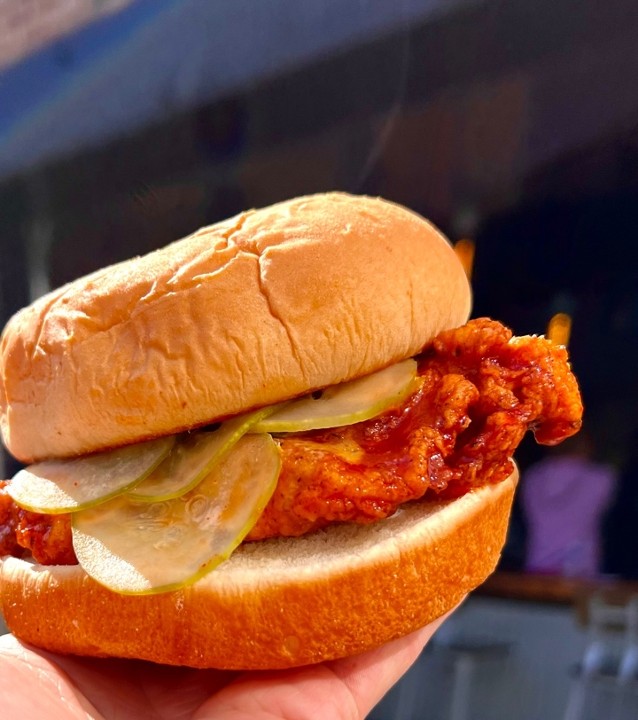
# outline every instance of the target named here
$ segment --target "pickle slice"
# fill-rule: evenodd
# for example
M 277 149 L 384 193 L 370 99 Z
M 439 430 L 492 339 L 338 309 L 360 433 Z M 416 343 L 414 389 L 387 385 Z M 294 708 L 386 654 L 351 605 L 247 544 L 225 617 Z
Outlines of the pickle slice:
M 139 503 L 122 494 L 109 502 L 73 515 L 73 544 L 79 563 L 90 576 L 113 591 L 124 594 L 147 594 L 169 591 L 194 582 L 225 560 L 240 543 L 256 522 L 275 489 L 281 463 L 279 450 L 274 440 L 267 433 L 242 436 L 231 450 L 195 488 L 181 497 L 157 503 Z
M 157 502 L 178 497 L 192 489 L 210 472 L 212 468 L 253 425 L 273 410 L 268 408 L 256 412 L 243 415 L 224 422 L 216 430 L 209 432 L 199 432 L 179 437 L 171 451 L 161 464 L 157 466 L 149 476 L 127 493 L 132 500 L 143 502 Z
M 167 456 L 176 439 L 172 436 L 127 446 L 105 452 L 74 458 L 39 462 L 19 471 L 7 486 L 8 493 L 19 506 L 31 511 L 49 514 L 75 512 L 105 501 L 125 491 L 145 478 Z
M 258 432 L 267 432 L 278 433 L 303 431 L 348 425 L 367 420 L 398 404 L 409 394 L 416 376 L 417 362 L 413 359 L 408 359 L 367 376 L 326 388 L 320 395 L 308 395 L 290 403 L 257 423 L 251 430 Z

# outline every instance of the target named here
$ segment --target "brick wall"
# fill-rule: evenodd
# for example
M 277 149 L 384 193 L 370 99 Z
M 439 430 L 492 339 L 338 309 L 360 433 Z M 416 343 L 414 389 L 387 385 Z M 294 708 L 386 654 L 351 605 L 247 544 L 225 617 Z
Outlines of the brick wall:
M 102 15 L 113 12 L 132 2 L 132 0 L 0 0 L 0 69 L 16 62 L 50 42 L 77 29 Z

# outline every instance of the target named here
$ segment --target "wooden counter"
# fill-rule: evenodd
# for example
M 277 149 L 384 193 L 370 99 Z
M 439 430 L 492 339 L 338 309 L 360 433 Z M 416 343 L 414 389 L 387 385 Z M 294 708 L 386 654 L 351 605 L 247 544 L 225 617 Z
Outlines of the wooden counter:
M 623 603 L 633 596 L 638 596 L 638 582 L 621 580 L 613 578 L 587 579 L 587 580 L 548 575 L 535 575 L 531 574 L 499 571 L 486 580 L 475 592 L 476 594 L 507 599 L 556 604 L 578 605 L 586 598 L 595 593 L 602 593 L 609 601 Z

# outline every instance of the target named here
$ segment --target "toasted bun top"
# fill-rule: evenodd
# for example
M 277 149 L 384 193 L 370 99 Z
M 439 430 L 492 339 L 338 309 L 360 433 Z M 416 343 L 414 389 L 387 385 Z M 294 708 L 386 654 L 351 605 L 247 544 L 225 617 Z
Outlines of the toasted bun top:
M 470 310 L 470 289 L 462 268 L 446 239 L 423 218 L 395 204 L 378 199 L 333 193 L 298 198 L 259 210 L 252 210 L 201 230 L 158 251 L 104 269 L 51 292 L 14 316 L 5 328 L 0 349 L 0 423 L 6 447 L 21 461 L 83 454 L 182 430 L 365 374 L 417 353 L 437 332 L 464 323 Z

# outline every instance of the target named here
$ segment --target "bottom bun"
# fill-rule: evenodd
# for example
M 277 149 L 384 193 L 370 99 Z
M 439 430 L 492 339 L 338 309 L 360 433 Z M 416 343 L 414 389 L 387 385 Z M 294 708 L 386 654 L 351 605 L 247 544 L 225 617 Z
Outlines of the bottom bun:
M 504 544 L 517 476 L 516 472 L 505 481 L 469 493 L 453 501 L 413 503 L 388 519 L 368 526 L 341 525 L 300 538 L 271 540 L 242 545 L 227 562 L 192 586 L 161 595 L 127 596 L 112 593 L 88 577 L 79 566 L 43 566 L 7 556 L 0 561 L 0 589 L 3 615 L 10 630 L 21 640 L 51 651 L 90 656 L 111 656 L 144 659 L 166 664 L 225 669 L 271 669 L 297 666 L 360 653 L 421 628 L 455 606 L 494 570 Z

